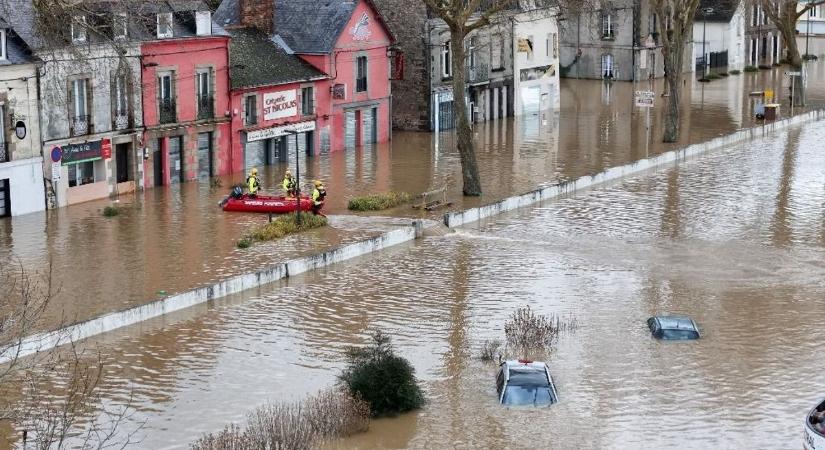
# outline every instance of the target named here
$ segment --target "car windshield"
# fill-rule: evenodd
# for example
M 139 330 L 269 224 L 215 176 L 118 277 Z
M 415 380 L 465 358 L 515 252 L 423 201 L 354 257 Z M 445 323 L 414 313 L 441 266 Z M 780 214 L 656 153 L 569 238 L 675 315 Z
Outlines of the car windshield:
M 695 339 L 698 337 L 696 332 L 692 330 L 676 329 L 663 329 L 661 332 L 662 339 L 675 340 L 680 340 Z
M 508 385 L 506 389 L 502 404 L 509 405 L 536 405 L 534 406 L 550 405 L 555 402 L 549 387 L 531 386 L 520 386 Z

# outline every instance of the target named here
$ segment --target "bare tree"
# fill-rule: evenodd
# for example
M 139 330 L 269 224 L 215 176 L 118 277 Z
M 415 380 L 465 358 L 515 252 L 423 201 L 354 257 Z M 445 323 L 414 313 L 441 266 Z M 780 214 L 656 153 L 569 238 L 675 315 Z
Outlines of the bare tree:
M 680 104 L 686 44 L 691 37 L 695 14 L 700 2 L 699 0 L 651 0 L 651 6 L 660 19 L 657 25 L 661 39 L 665 76 L 669 94 L 665 116 L 665 124 L 663 136 L 663 142 L 677 142 L 680 134 Z

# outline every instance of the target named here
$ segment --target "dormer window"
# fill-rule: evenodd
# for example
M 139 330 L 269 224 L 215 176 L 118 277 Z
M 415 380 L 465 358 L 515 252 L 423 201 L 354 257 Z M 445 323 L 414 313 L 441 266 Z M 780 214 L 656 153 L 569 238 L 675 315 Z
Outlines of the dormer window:
M 0 60 L 6 60 L 7 58 L 7 37 L 6 30 L 4 29 L 0 29 Z
M 211 25 L 211 13 L 208 11 L 198 11 L 195 13 L 196 23 L 196 34 L 199 36 L 207 36 L 212 34 Z
M 171 12 L 167 13 L 161 13 L 157 15 L 157 38 L 169 38 L 173 37 L 173 16 Z
M 115 39 L 120 40 L 125 40 L 128 35 L 127 16 L 123 13 L 116 13 L 113 17 L 113 35 Z
M 87 40 L 86 19 L 85 16 L 75 16 L 72 21 L 71 28 L 72 43 L 77 44 L 81 44 L 86 42 Z

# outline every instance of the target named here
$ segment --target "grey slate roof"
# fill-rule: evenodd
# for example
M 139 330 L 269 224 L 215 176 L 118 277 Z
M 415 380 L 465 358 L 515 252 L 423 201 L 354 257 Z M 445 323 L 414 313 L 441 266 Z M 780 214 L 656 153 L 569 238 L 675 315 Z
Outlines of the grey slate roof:
M 255 29 L 245 28 L 231 30 L 230 51 L 230 72 L 232 89 L 281 84 L 326 78 L 325 74 L 304 61 L 297 56 L 288 54 L 276 44 L 264 33 Z
M 698 23 L 704 20 L 708 22 L 720 22 L 727 23 L 731 21 L 734 14 L 739 5 L 740 0 L 700 0 L 700 5 L 696 12 L 695 17 L 696 22 Z M 713 12 L 703 17 L 703 11 L 706 8 L 713 8 Z
M 332 51 L 335 43 L 343 31 L 350 19 L 358 1 L 366 1 L 378 13 L 371 0 L 274 0 L 275 18 L 274 31 L 293 52 L 301 54 L 326 54 Z M 225 27 L 241 25 L 240 15 L 239 0 L 223 0 L 214 17 L 215 22 Z M 383 21 L 379 14 L 379 21 Z M 389 29 L 385 26 L 389 34 Z

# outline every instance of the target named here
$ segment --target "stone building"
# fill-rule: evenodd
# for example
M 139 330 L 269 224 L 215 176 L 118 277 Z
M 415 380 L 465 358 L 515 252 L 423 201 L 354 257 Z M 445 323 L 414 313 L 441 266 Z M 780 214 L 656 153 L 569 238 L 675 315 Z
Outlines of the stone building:
M 612 80 L 635 81 L 664 76 L 662 53 L 658 33 L 658 16 L 652 11 L 650 0 L 615 0 L 600 3 L 600 8 L 567 17 L 561 28 L 561 76 L 573 78 L 606 79 Z M 690 37 L 686 43 L 685 60 L 683 64 L 686 72 L 692 70 L 692 43 Z
M 560 104 L 559 56 L 557 11 L 553 9 L 524 10 L 513 17 L 514 99 L 514 115 L 534 115 L 556 109 Z
M 771 65 L 779 62 L 782 57 L 782 51 L 783 45 L 781 39 L 781 34 L 776 27 L 763 11 L 762 5 L 758 4 L 749 4 L 747 8 L 747 19 L 745 27 L 746 61 L 749 66 Z
M 43 210 L 45 205 L 43 174 L 43 159 L 41 155 L 37 89 L 37 58 L 32 55 L 29 46 L 10 25 L 7 16 L 0 19 L 0 217 L 15 216 Z

